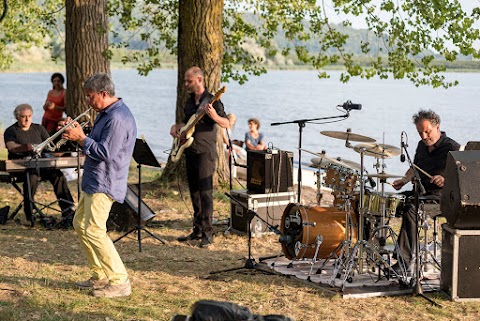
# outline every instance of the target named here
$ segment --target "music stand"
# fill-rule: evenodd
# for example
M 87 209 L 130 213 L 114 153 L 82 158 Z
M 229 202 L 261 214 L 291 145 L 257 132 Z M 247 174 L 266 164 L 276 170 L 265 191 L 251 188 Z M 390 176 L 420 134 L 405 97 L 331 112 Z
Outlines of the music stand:
M 161 166 L 158 162 L 155 156 L 146 142 L 142 139 L 137 138 L 135 144 L 133 155 L 134 160 L 137 162 L 138 174 L 138 214 L 137 225 L 129 231 L 120 237 L 113 241 L 115 243 L 126 236 L 135 231 L 137 231 L 137 236 L 139 247 L 139 252 L 142 252 L 142 242 L 141 234 L 142 230 L 157 240 L 165 244 L 166 242 L 159 237 L 154 234 L 147 229 L 143 225 L 141 213 L 142 206 L 142 192 L 141 171 L 142 165 L 144 165 L 161 168 Z

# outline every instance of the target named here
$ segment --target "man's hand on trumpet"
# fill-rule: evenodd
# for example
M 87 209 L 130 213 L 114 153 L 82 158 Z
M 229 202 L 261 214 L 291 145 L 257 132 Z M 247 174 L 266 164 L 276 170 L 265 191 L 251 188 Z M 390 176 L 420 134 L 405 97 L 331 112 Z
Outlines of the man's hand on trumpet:
M 81 125 L 76 121 L 74 121 L 69 117 L 67 117 L 66 122 L 67 126 L 62 136 L 62 138 L 63 138 L 74 141 L 78 143 L 83 147 L 86 136 Z

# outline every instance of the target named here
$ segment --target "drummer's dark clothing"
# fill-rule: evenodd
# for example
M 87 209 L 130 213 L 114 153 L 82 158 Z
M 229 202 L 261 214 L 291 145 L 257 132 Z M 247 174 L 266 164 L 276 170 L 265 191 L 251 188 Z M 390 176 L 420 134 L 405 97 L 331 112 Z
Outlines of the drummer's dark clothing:
M 214 130 L 216 122 L 206 115 L 197 123 L 193 136 L 194 140 L 191 146 L 185 150 L 187 174 L 192 205 L 194 210 L 193 231 L 194 235 L 202 235 L 202 238 L 211 242 L 213 234 L 212 224 L 213 206 L 213 173 L 215 168 L 216 148 L 216 133 Z M 200 103 L 196 105 L 194 94 L 189 95 L 185 108 L 185 115 L 184 124 L 196 113 L 199 107 L 204 105 L 209 102 L 213 95 L 205 91 L 200 99 Z M 219 100 L 212 104 L 218 115 L 222 117 L 226 117 L 223 105 Z
M 441 137 L 434 145 L 435 148 L 430 152 L 423 141 L 419 141 L 414 158 L 414 164 L 433 176 L 438 175 L 444 175 L 448 152 L 453 151 L 458 151 L 460 146 L 456 141 L 446 136 L 445 132 L 441 132 Z M 398 238 L 398 243 L 402 257 L 405 259 L 405 263 L 409 266 L 412 261 L 415 248 L 415 221 L 417 217 L 413 199 L 414 191 L 409 191 L 404 193 L 406 197 L 406 203 L 404 209 L 404 213 L 402 217 L 402 223 Z M 425 196 L 441 196 L 441 188 L 430 182 L 430 179 L 420 171 L 419 172 L 422 184 L 425 189 Z
M 57 197 L 60 206 L 62 210 L 62 217 L 71 220 L 74 213 L 72 209 L 73 202 L 73 198 L 69 190 L 65 177 L 61 171 L 57 169 L 50 169 L 44 168 L 38 170 L 34 168 L 28 171 L 30 182 L 30 194 L 33 200 L 35 194 L 41 177 L 41 179 L 50 181 L 54 188 L 54 192 Z M 26 131 L 22 130 L 16 123 L 6 129 L 4 133 L 4 139 L 5 143 L 12 142 L 19 144 L 39 144 L 48 138 L 49 136 L 45 128 L 38 124 L 31 124 L 30 128 Z M 24 182 L 23 194 L 24 198 L 24 209 L 27 220 L 31 221 L 32 217 L 32 210 L 30 205 L 28 189 L 26 187 L 26 173 L 12 173 L 19 181 Z M 28 153 L 21 154 L 13 153 L 9 151 L 8 156 L 9 159 L 20 159 L 29 156 Z M 30 162 L 34 163 L 36 159 L 31 159 Z

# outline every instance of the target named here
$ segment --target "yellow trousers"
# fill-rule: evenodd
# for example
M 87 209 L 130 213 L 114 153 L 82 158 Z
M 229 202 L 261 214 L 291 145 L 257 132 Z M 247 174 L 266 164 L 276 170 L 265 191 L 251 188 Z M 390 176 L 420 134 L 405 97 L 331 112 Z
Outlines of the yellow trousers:
M 108 278 L 111 285 L 123 284 L 127 281 L 128 275 L 125 267 L 111 239 L 107 234 L 106 224 L 112 205 L 114 201 L 107 195 L 103 193 L 87 194 L 89 193 L 82 193 L 74 218 L 73 223 L 74 228 L 79 237 L 87 257 L 88 264 L 93 278 L 96 279 Z

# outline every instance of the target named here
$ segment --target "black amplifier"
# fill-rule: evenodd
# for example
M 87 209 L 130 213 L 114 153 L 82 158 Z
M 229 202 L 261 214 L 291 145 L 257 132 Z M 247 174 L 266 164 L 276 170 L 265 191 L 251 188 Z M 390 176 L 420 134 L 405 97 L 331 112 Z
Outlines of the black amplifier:
M 268 193 L 272 193 L 287 192 L 289 188 L 293 186 L 293 153 L 288 151 L 274 150 L 270 151 L 247 151 L 247 190 L 253 192 L 261 194 Z

